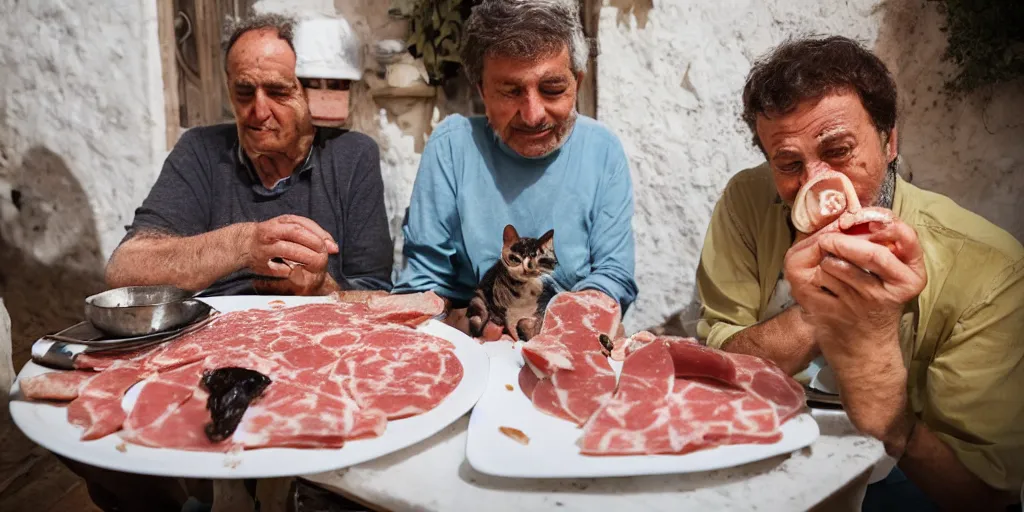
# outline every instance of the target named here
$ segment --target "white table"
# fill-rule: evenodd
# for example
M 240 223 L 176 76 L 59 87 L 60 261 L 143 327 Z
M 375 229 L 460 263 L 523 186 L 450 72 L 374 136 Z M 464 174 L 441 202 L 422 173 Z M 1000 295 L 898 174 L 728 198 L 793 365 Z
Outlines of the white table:
M 487 476 L 474 471 L 465 459 L 468 415 L 422 443 L 370 462 L 342 470 L 304 477 L 326 488 L 377 509 L 393 511 L 454 511 L 485 510 L 493 512 L 549 510 L 591 512 L 595 510 L 651 510 L 655 511 L 702 510 L 808 510 L 872 468 L 884 455 L 884 447 L 877 440 L 857 434 L 844 414 L 827 411 L 815 411 L 822 434 L 812 446 L 798 452 L 730 469 L 694 474 L 602 479 L 545 480 L 541 479 L 509 479 Z

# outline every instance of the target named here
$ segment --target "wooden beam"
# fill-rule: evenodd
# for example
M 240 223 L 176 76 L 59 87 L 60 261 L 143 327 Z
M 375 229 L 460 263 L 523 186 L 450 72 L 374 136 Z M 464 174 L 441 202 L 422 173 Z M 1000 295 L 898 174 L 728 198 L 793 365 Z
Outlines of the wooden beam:
M 598 114 L 597 107 L 597 88 L 598 84 L 597 75 L 598 71 L 597 58 L 599 51 L 599 45 L 598 30 L 602 0 L 580 0 L 580 12 L 584 35 L 590 43 L 590 53 L 588 58 L 587 69 L 581 84 L 577 100 L 577 107 L 580 113 L 596 119 Z
M 195 14 L 194 23 L 198 70 L 202 94 L 200 110 L 201 125 L 215 124 L 222 121 L 223 117 L 222 112 L 224 101 L 223 89 L 224 85 L 223 63 L 219 40 L 221 31 L 222 19 L 221 7 L 216 0 L 195 0 Z
M 157 6 L 158 24 L 158 32 L 164 96 L 165 100 L 164 104 L 166 133 L 166 149 L 170 150 L 178 140 L 181 122 L 180 117 L 180 101 L 178 91 L 178 72 L 175 58 L 176 46 L 176 37 L 174 27 L 174 21 L 175 15 L 174 2 L 167 0 L 154 0 Z

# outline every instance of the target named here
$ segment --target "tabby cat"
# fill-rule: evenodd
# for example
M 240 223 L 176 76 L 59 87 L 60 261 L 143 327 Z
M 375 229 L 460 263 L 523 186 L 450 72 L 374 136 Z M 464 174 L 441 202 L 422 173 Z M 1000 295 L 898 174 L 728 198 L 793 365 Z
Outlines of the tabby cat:
M 503 246 L 500 260 L 485 273 L 473 298 L 470 302 L 468 312 L 471 334 L 476 337 L 481 336 L 489 322 L 505 330 L 513 339 L 527 341 L 539 332 L 546 306 L 556 292 L 551 276 L 557 264 L 553 241 L 554 230 L 548 231 L 538 238 L 520 237 L 512 225 L 506 225 L 503 232 Z

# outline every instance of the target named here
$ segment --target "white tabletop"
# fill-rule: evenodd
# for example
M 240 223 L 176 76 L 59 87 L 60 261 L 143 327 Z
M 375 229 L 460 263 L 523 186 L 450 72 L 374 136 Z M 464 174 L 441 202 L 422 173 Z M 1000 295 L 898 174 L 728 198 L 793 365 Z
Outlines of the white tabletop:
M 814 444 L 798 452 L 730 469 L 692 474 L 619 478 L 558 480 L 497 478 L 475 472 L 465 460 L 468 414 L 422 443 L 373 461 L 342 470 L 304 477 L 334 491 L 382 510 L 397 511 L 413 510 L 432 511 L 483 510 L 496 511 L 548 510 L 592 512 L 600 507 L 612 510 L 765 510 L 806 510 L 818 503 L 873 466 L 885 456 L 882 444 L 876 440 L 855 433 L 844 414 L 827 411 L 815 411 L 822 434 Z

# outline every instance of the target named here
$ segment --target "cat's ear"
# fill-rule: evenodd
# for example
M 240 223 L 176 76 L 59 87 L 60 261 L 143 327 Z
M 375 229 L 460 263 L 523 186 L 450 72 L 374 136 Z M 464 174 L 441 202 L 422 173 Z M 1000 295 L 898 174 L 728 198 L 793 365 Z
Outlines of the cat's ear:
M 503 244 L 507 247 L 519 240 L 519 236 L 513 225 L 509 224 L 505 226 L 503 233 Z
M 540 244 L 544 249 L 549 251 L 553 249 L 553 240 L 554 230 L 552 229 L 542 235 L 538 240 Z

